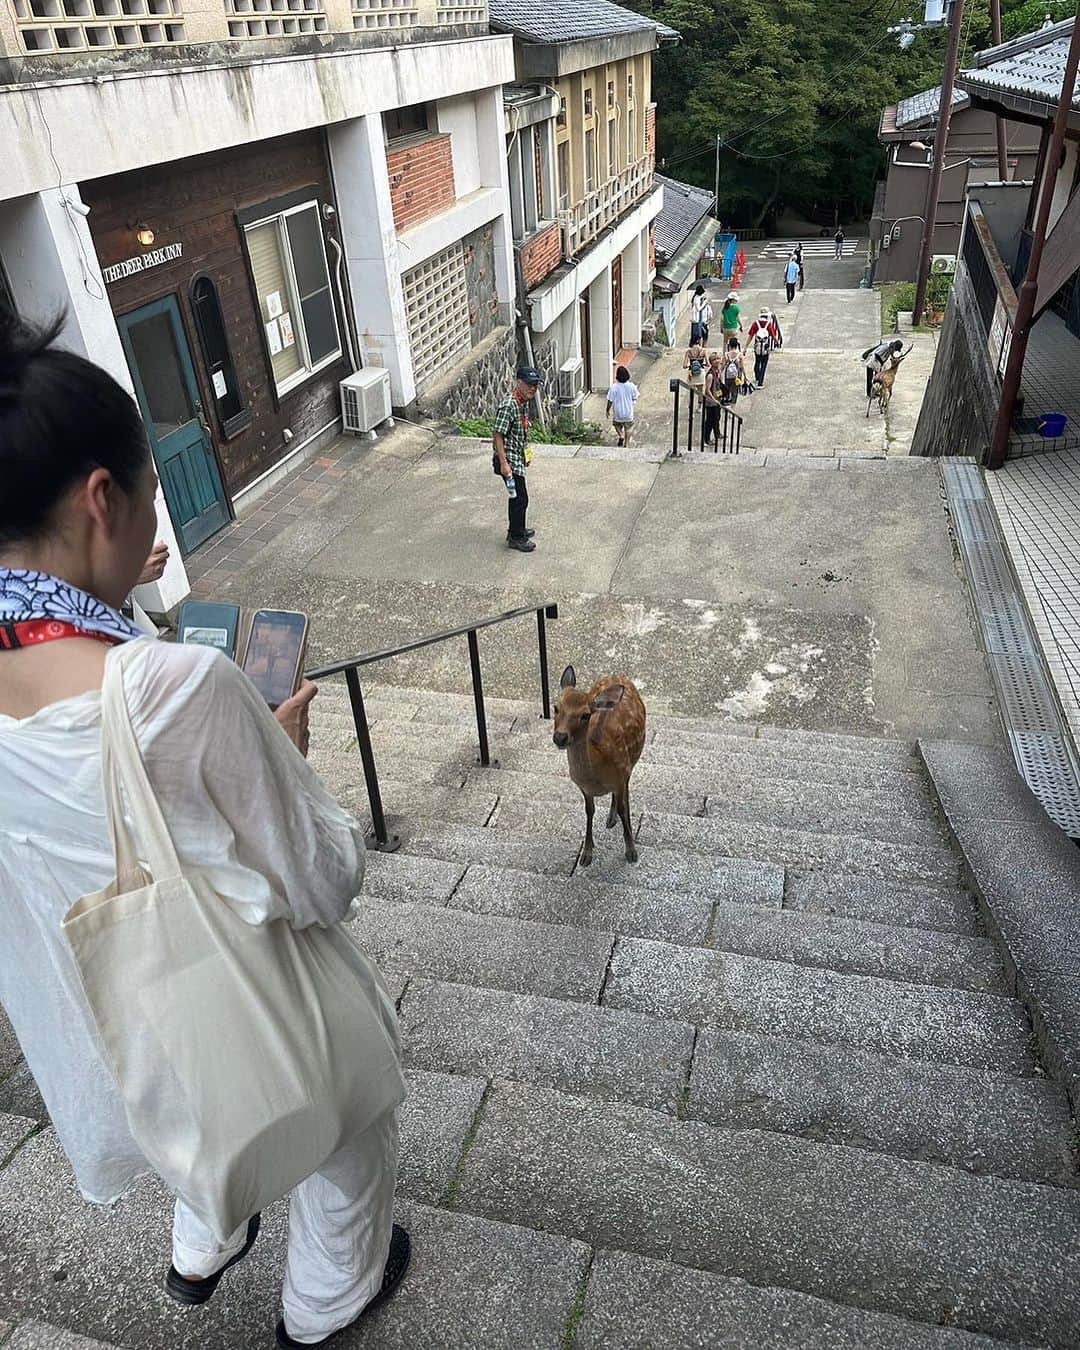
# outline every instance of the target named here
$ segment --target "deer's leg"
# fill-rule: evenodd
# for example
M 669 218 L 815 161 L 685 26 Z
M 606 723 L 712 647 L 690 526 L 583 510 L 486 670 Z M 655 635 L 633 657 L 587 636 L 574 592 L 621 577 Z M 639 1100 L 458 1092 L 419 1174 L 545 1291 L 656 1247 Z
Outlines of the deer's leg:
M 586 837 L 580 860 L 582 866 L 589 866 L 593 860 L 594 844 L 593 835 L 594 797 L 583 793 L 585 803 L 586 815 Z
M 626 860 L 630 862 L 637 862 L 638 854 L 634 840 L 631 822 L 629 795 L 629 779 L 624 784 L 619 795 L 618 802 L 619 813 L 622 819 Z
M 609 810 L 605 828 L 609 829 L 613 828 L 618 816 L 618 792 L 612 792 Z

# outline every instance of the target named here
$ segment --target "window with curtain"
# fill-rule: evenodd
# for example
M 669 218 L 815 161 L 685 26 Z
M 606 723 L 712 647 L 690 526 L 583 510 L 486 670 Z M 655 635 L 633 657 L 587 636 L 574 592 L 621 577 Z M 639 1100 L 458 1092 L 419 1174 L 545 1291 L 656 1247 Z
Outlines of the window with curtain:
M 311 201 L 246 227 L 245 236 L 263 327 L 266 346 L 278 394 L 284 393 L 341 355 L 341 346 L 321 225 L 319 204 Z
M 585 132 L 584 145 L 585 175 L 585 192 L 592 192 L 596 185 L 596 143 L 595 131 L 591 129 Z

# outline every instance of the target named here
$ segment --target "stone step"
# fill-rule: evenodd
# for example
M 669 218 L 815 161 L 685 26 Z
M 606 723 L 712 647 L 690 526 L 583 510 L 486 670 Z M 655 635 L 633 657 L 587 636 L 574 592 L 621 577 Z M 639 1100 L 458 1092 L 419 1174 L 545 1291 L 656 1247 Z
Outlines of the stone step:
M 962 1168 L 970 1172 L 1058 1185 L 1076 1185 L 1075 1133 L 1064 1095 L 1047 1080 L 878 1055 L 788 1038 L 707 1028 L 699 1032 L 694 1053 L 686 1115 L 722 1126 L 767 1130 Z M 582 1093 L 569 1084 L 549 1083 Z
M 878 763 L 848 752 L 830 755 L 811 751 L 792 753 L 773 742 L 735 738 L 726 739 L 722 746 L 698 746 L 690 739 L 667 740 L 667 733 L 660 732 L 643 753 L 641 763 L 679 767 L 689 774 L 725 772 L 732 768 L 772 779 L 783 778 L 886 791 L 894 787 L 909 789 L 923 781 L 916 767 Z
M 761 860 L 703 855 L 668 849 L 640 848 L 638 864 L 628 864 L 620 847 L 604 845 L 586 871 L 587 879 L 608 884 L 657 885 L 666 889 L 693 892 L 712 898 L 752 904 L 779 902 L 784 886 L 784 868 Z M 403 842 L 408 854 L 454 862 L 477 863 L 553 876 L 570 876 L 577 864 L 580 836 L 545 838 L 433 821 L 414 823 Z
M 498 1080 L 488 1094 L 457 1177 L 457 1201 L 465 1211 L 545 1229 L 577 1240 L 746 1278 L 758 1286 L 779 1286 L 937 1325 L 942 1322 L 1017 1340 L 1074 1346 L 1080 1321 L 1080 1192 L 1001 1179 L 755 1130 L 730 1130 L 649 1110 Z
M 88 1338 L 61 1328 L 38 1321 L 24 1323 L 15 1330 L 9 1339 L 3 1342 L 6 1350 L 113 1350 L 117 1343 Z
M 500 797 L 520 802 L 544 802 L 582 809 L 582 794 L 566 773 L 565 759 L 548 763 L 548 773 L 538 774 L 501 768 L 477 768 L 470 771 L 465 780 L 467 786 L 497 792 Z M 704 814 L 705 791 L 688 790 L 685 782 L 676 787 L 649 784 L 638 788 L 636 773 L 631 782 L 632 804 L 636 810 L 652 809 L 672 814 L 699 816 Z
M 380 797 L 388 826 L 396 830 L 414 819 L 430 818 L 482 827 L 491 819 L 499 803 L 496 793 L 473 787 L 456 787 L 443 784 L 415 785 L 395 779 L 380 778 Z M 339 803 L 370 829 L 371 819 L 369 799 L 361 771 L 356 781 L 333 785 L 324 778 Z M 359 770 L 359 756 L 354 765 Z
M 38 1128 L 38 1122 L 23 1115 L 0 1111 L 0 1169 L 6 1164 L 16 1151 Z
M 308 760 L 334 796 L 344 788 L 363 782 L 362 764 L 355 740 L 328 743 L 318 732 L 313 734 Z M 438 784 L 445 786 L 463 783 L 469 765 L 462 764 L 455 772 L 436 761 L 425 760 L 411 754 L 378 757 L 376 763 L 381 785 L 383 777 L 413 785 Z
M 486 1078 L 499 1077 L 536 1083 L 613 1100 L 623 1100 L 675 1113 L 685 1093 L 695 1029 L 689 1024 L 531 995 L 418 979 L 410 980 L 401 1004 L 401 1024 L 406 1062 L 413 1068 Z
M 1031 1075 L 1036 1069 L 1030 1025 L 1020 1003 L 1000 995 L 907 983 L 706 949 L 631 938 L 617 940 L 601 1002 L 606 1006 L 628 1009 L 730 1031 L 748 1031 L 844 1046 L 873 1053 Z
M 465 873 L 467 864 L 463 862 L 445 862 L 435 858 L 416 857 L 406 853 L 381 853 L 375 850 L 368 850 L 366 857 L 363 891 L 365 896 L 400 901 L 409 900 L 429 905 L 446 905 Z
M 45 1130 L 0 1175 L 0 1320 L 36 1319 L 127 1350 L 263 1350 L 272 1345 L 285 1264 L 286 1200 L 265 1210 L 259 1239 L 246 1259 L 228 1274 L 214 1300 L 196 1312 L 176 1305 L 160 1289 L 169 1258 L 172 1199 L 155 1177 L 142 1180 L 132 1193 L 109 1207 L 87 1205 L 78 1195 L 53 1130 Z M 413 1238 L 413 1262 L 403 1292 L 365 1318 L 363 1329 L 341 1339 L 342 1350 L 411 1350 L 429 1346 L 447 1350 L 522 1350 L 523 1343 L 540 1350 L 558 1350 L 591 1255 L 584 1243 L 402 1200 L 396 1213 Z M 413 1157 L 447 1152 L 440 1140 L 447 1132 L 433 1100 L 422 1117 L 403 1107 L 402 1150 Z M 40 1343 L 49 1350 L 66 1345 L 59 1341 Z
M 981 931 L 974 899 L 965 891 L 955 886 L 930 886 L 877 877 L 859 876 L 843 872 L 800 872 L 788 870 L 784 902 L 785 908 L 811 913 L 838 915 L 976 936 Z
M 658 729 L 652 743 L 699 753 L 712 751 L 718 754 L 735 752 L 735 741 L 741 741 L 754 752 L 763 755 L 775 754 L 789 757 L 870 765 L 898 772 L 919 772 L 919 763 L 912 745 L 903 742 L 877 738 L 802 731 L 763 725 L 759 729 L 759 735 L 752 739 L 732 737 L 726 729 L 690 731 L 670 726 Z
M 406 903 L 390 904 L 362 899 L 354 903 L 348 926 L 373 959 L 386 971 L 505 990 L 596 1003 L 603 983 L 614 935 L 522 920 L 468 914 L 461 911 Z
M 722 855 L 761 858 L 798 869 L 838 871 L 849 870 L 890 879 L 953 883 L 959 880 L 959 861 L 950 849 L 938 846 L 902 843 L 774 825 L 645 813 L 637 836 L 643 844 Z
M 710 896 L 646 886 L 610 885 L 589 881 L 587 869 L 568 879 L 540 875 L 525 871 L 472 864 L 449 902 L 453 908 L 479 915 L 491 914 L 570 927 L 661 938 L 673 942 L 694 945 L 706 942 L 715 905 Z
M 769 908 L 768 903 L 753 906 L 647 886 L 612 886 L 590 880 L 588 870 L 580 870 L 569 879 L 542 877 L 524 871 L 472 864 L 448 901 L 454 909 L 662 940 L 683 945 L 703 945 L 740 954 L 918 983 L 1005 993 L 1004 975 L 994 945 L 986 939 Z
M 574 1350 L 751 1350 L 902 1350 L 1004 1350 L 1008 1342 L 849 1306 L 785 1288 L 761 1287 L 738 1278 L 603 1248 L 597 1251 L 589 1272 L 583 1313 L 574 1334 Z
M 630 783 L 635 799 L 644 791 L 658 790 L 676 796 L 682 794 L 756 801 L 786 810 L 804 805 L 823 810 L 846 806 L 861 816 L 939 820 L 938 812 L 929 786 L 914 774 L 894 775 L 895 781 L 884 788 L 853 786 L 786 775 L 769 777 L 751 755 L 729 756 L 711 770 L 696 768 L 690 772 L 672 764 L 656 763 L 647 752 L 636 766 Z M 500 751 L 500 769 L 477 769 L 473 776 L 479 781 L 491 777 L 493 790 L 510 789 L 553 795 L 571 784 L 564 758 L 553 758 L 553 751 L 511 748 Z

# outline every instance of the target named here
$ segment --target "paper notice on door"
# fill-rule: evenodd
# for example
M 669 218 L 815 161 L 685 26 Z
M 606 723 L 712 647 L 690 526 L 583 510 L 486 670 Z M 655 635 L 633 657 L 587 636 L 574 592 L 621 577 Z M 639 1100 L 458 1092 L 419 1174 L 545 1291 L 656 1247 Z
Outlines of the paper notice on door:
M 295 340 L 290 313 L 284 313 L 279 317 L 278 322 L 280 337 L 283 348 L 291 348 L 294 344 Z
M 265 329 L 270 355 L 274 356 L 278 354 L 283 350 L 278 321 L 277 319 L 272 319 L 265 325 Z
M 283 305 L 280 291 L 275 291 L 267 294 L 266 298 L 267 312 L 270 319 L 279 317 L 283 311 Z
M 215 395 L 218 399 L 225 398 L 227 391 L 227 384 L 225 374 L 221 371 L 215 371 L 212 376 L 212 382 Z

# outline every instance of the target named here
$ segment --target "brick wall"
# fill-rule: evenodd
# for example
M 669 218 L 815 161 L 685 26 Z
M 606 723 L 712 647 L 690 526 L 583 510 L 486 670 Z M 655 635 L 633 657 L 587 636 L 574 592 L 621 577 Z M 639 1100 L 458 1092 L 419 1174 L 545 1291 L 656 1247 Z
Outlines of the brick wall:
M 645 152 L 650 166 L 655 166 L 656 124 L 656 103 L 651 103 L 646 107 L 645 118 Z
M 562 250 L 561 227 L 556 223 L 534 236 L 522 245 L 520 251 L 521 265 L 526 291 L 530 290 L 541 283 L 562 261 Z
M 450 135 L 445 134 L 428 137 L 388 151 L 386 158 L 394 220 L 398 231 L 404 231 L 452 207 L 456 200 Z

